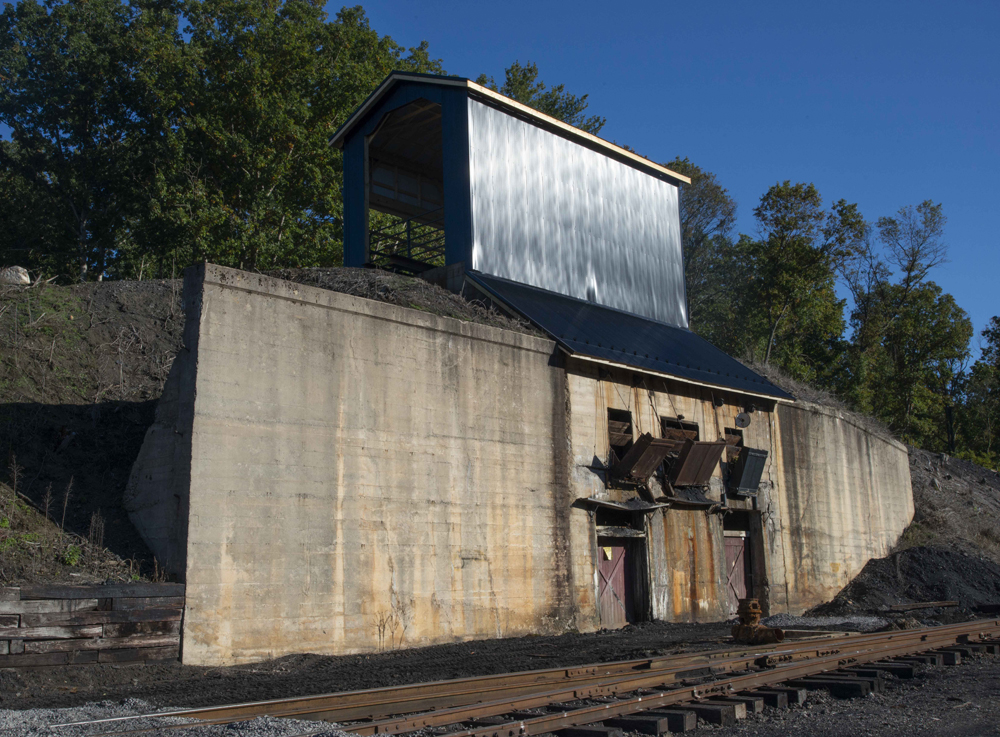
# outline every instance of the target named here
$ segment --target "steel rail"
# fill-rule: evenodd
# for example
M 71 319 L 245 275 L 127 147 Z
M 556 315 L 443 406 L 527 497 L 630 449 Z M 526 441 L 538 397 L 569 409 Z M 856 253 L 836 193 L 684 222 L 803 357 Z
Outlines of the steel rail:
M 570 685 L 564 688 L 509 700 L 502 700 L 433 711 L 401 718 L 340 727 L 344 731 L 364 736 L 386 734 L 398 734 L 433 727 L 445 726 L 477 717 L 500 716 L 509 711 L 537 708 L 550 703 L 614 695 L 642 689 L 662 687 L 680 680 L 681 673 L 658 673 L 639 674 L 577 687 Z M 880 651 L 891 643 L 908 642 L 915 652 L 942 645 L 926 646 L 928 639 L 950 643 L 969 632 L 969 626 L 958 625 L 905 631 L 899 633 L 863 635 L 837 641 L 837 647 L 799 646 L 753 658 L 744 658 L 718 664 L 715 675 L 755 665 L 766 667 L 783 668 L 799 662 L 815 663 L 829 657 L 839 658 L 846 652 Z M 315 718 L 324 719 L 323 714 L 316 713 Z M 303 714 L 299 718 L 309 718 L 315 716 Z M 995 630 L 1000 635 L 1000 621 Z
M 771 669 L 733 676 L 705 684 L 688 685 L 662 692 L 635 697 L 615 703 L 584 707 L 563 712 L 476 729 L 457 730 L 441 737 L 524 737 L 597 722 L 607 719 L 668 706 L 674 706 L 774 685 L 797 678 L 838 670 L 842 668 L 935 649 L 959 642 L 970 631 L 966 629 L 956 633 L 953 626 L 950 633 L 932 633 L 927 630 L 946 628 L 930 628 L 910 631 L 914 635 L 886 636 L 886 646 L 850 648 L 845 652 L 816 659 L 781 664 Z M 995 637 L 1000 635 L 1000 620 L 995 620 L 976 634 L 980 637 Z
M 325 711 L 338 712 L 342 719 L 367 719 L 418 710 L 420 704 L 426 702 L 433 706 L 455 706 L 484 700 L 484 695 L 499 692 L 523 690 L 529 694 L 541 687 L 565 681 L 582 682 L 596 680 L 633 671 L 651 672 L 687 665 L 709 665 L 734 657 L 742 658 L 766 656 L 779 651 L 775 645 L 759 648 L 745 648 L 705 651 L 584 665 L 526 671 L 384 687 L 357 691 L 343 691 L 307 696 L 185 709 L 52 725 L 63 727 L 133 721 L 139 719 L 176 717 L 213 719 L 222 716 L 242 717 L 273 716 L 276 708 L 286 708 L 306 713 L 303 709 L 321 708 Z
M 539 693 L 539 689 L 549 689 L 563 681 L 575 688 L 595 683 L 606 683 L 609 678 L 629 678 L 629 673 L 640 673 L 647 678 L 654 672 L 661 678 L 679 671 L 693 676 L 726 670 L 784 652 L 772 646 L 733 650 L 709 651 L 588 665 L 511 673 L 365 690 L 299 697 L 117 717 L 52 725 L 62 727 L 118 723 L 153 718 L 193 718 L 201 721 L 187 725 L 171 725 L 162 729 L 226 723 L 263 716 L 293 717 L 323 714 L 328 721 L 385 718 L 394 714 L 416 712 L 426 708 L 441 709 L 445 707 L 475 704 L 503 695 L 509 698 Z
M 347 715 L 365 713 L 378 720 L 340 728 L 361 735 L 393 734 L 437 726 L 448 726 L 479 717 L 494 716 L 564 701 L 634 692 L 639 689 L 662 688 L 696 679 L 716 678 L 707 688 L 733 680 L 719 676 L 753 667 L 763 668 L 765 683 L 776 683 L 805 674 L 825 673 L 827 662 L 862 662 L 894 656 L 901 647 L 904 654 L 933 649 L 957 642 L 964 637 L 1000 636 L 1000 620 L 986 620 L 895 633 L 857 635 L 834 640 L 810 641 L 779 648 L 773 646 L 740 650 L 711 651 L 570 668 L 560 668 L 351 692 L 114 718 L 53 726 L 99 725 L 153 717 L 185 717 L 202 719 L 186 725 L 172 725 L 161 729 L 228 723 L 265 715 L 330 721 L 347 720 Z M 586 710 L 573 711 L 581 720 L 591 716 Z M 386 719 L 387 715 L 411 712 L 409 716 Z M 432 712 L 413 714 L 419 708 L 434 708 Z M 497 727 L 491 727 L 481 733 L 493 735 Z M 672 689 L 669 694 L 687 693 L 684 689 Z M 635 703 L 644 703 L 648 697 L 640 697 Z M 480 734 L 469 730 L 457 734 Z M 606 718 L 619 714 L 603 712 Z

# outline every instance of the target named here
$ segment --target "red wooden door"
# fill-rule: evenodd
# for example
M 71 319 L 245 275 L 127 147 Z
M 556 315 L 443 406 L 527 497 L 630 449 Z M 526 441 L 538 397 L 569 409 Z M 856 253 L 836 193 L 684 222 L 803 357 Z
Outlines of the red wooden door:
M 735 616 L 739 599 L 746 598 L 747 594 L 745 568 L 745 539 L 741 537 L 724 537 L 727 569 L 727 600 L 729 611 L 729 616 Z
M 599 550 L 599 602 L 602 627 L 610 629 L 624 626 L 630 620 L 630 610 L 626 582 L 626 572 L 627 560 L 626 547 L 614 539 L 602 538 L 598 540 Z

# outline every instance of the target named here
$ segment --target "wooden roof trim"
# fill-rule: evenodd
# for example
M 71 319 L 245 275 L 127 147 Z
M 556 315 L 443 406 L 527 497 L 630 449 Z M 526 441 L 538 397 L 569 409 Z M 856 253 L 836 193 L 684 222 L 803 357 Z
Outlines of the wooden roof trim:
M 346 135 L 356 122 L 370 110 L 393 84 L 399 81 L 411 81 L 446 86 L 464 87 L 475 94 L 546 126 L 554 128 L 570 136 L 602 149 L 615 156 L 625 158 L 645 168 L 686 184 L 692 182 L 689 178 L 619 146 L 493 91 L 467 79 L 460 78 L 393 72 L 349 118 L 330 139 L 329 145 L 341 148 Z

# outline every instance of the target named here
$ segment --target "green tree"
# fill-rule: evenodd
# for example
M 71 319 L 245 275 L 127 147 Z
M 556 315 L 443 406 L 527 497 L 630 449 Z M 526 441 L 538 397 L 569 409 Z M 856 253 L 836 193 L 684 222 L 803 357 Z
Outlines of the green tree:
M 4 248 L 30 248 L 29 267 L 44 264 L 83 279 L 104 277 L 112 268 L 142 201 L 133 194 L 142 187 L 150 167 L 149 149 L 143 145 L 158 136 L 157 121 L 151 113 L 157 96 L 142 68 L 176 37 L 176 15 L 155 5 L 127 4 L 114 0 L 21 2 L 6 5 L 0 19 L 0 121 L 11 129 L 10 140 L 0 145 L 0 167 L 16 200 L 7 206 L 31 212 L 44 208 L 48 221 L 38 231 L 50 239 L 44 243 L 22 230 L 17 242 L 5 234 Z
M 0 19 L 0 121 L 12 128 L 11 140 L 0 145 L 0 188 L 9 198 L 0 248 L 27 267 L 79 278 L 167 276 L 191 262 L 205 258 L 243 268 L 339 264 L 341 257 L 341 153 L 326 146 L 330 135 L 393 68 L 442 73 L 441 62 L 430 57 L 426 42 L 407 50 L 372 29 L 361 7 L 345 8 L 331 21 L 314 0 L 181 0 L 177 2 L 105 0 L 22 0 L 6 7 Z M 23 227 L 31 213 L 46 213 L 45 227 Z
M 963 381 L 961 402 L 959 408 L 959 435 L 962 441 L 960 456 L 995 469 L 1000 467 L 1000 316 L 994 316 L 982 333 L 983 342 L 981 358 L 973 364 Z
M 737 206 L 735 201 L 712 173 L 702 169 L 688 159 L 679 157 L 665 164 L 666 167 L 690 178 L 691 183 L 682 187 L 680 193 L 680 226 L 685 265 L 685 276 L 690 326 L 710 339 L 714 328 L 726 318 L 716 321 L 713 317 L 726 310 L 726 293 L 734 281 L 732 248 Z
M 823 208 L 821 196 L 813 184 L 784 182 L 769 188 L 754 211 L 758 227 L 758 238 L 742 235 L 735 245 L 732 258 L 739 265 L 731 291 L 734 296 L 726 330 L 730 336 L 728 349 L 766 365 L 773 361 L 799 379 L 821 381 L 825 369 L 834 359 L 844 327 L 843 301 L 837 298 L 835 288 L 836 266 L 846 253 L 849 244 L 858 238 L 861 220 L 855 205 L 840 200 L 828 211 Z
M 588 95 L 576 96 L 565 91 L 565 85 L 561 84 L 549 87 L 538 78 L 538 67 L 530 61 L 523 65 L 516 60 L 505 72 L 504 84 L 499 87 L 493 77 L 481 75 L 475 80 L 478 84 L 583 130 L 596 135 L 605 125 L 606 119 L 598 116 L 586 117 L 585 112 L 588 106 Z
M 841 275 L 851 294 L 853 305 L 850 317 L 851 337 L 844 371 L 839 378 L 840 394 L 861 411 L 874 414 L 911 442 L 929 448 L 954 451 L 956 440 L 955 410 L 961 398 L 972 326 L 965 312 L 928 277 L 932 269 L 946 260 L 947 250 L 944 240 L 945 217 L 941 205 L 928 201 L 899 209 L 894 216 L 881 218 L 864 228 L 862 237 L 855 240 L 841 266 Z
M 342 256 L 342 170 L 340 152 L 326 145 L 331 134 L 394 68 L 441 72 L 440 61 L 429 59 L 426 43 L 410 50 L 409 56 L 391 39 L 374 32 L 360 7 L 342 10 L 334 22 L 327 22 L 322 3 L 309 0 L 252 0 L 190 0 L 184 6 L 188 38 L 182 67 L 170 77 L 177 81 L 171 118 L 177 121 L 171 135 L 179 155 L 162 177 L 160 227 L 178 232 L 165 242 L 183 245 L 182 261 L 205 259 L 246 269 L 340 264 Z

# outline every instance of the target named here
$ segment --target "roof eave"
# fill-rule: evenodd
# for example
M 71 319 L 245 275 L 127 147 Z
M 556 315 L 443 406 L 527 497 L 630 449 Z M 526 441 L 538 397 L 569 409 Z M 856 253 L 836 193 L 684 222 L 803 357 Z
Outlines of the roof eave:
M 625 363 L 621 363 L 574 352 L 560 341 L 556 339 L 560 349 L 569 356 L 581 360 L 658 377 L 690 385 L 765 399 L 779 403 L 786 403 L 791 404 L 795 402 L 794 397 L 788 398 L 762 392 L 756 392 L 748 389 L 729 386 L 719 383 L 703 382 L 675 375 Z
M 585 144 L 596 147 L 608 154 L 625 159 L 630 163 L 672 179 L 679 183 L 690 184 L 691 179 L 624 148 L 502 95 L 465 78 L 447 77 L 393 71 L 333 135 L 328 144 L 342 150 L 345 137 L 361 118 L 398 82 L 406 81 L 466 88 L 472 94 L 530 119 L 537 124 L 553 129 Z

